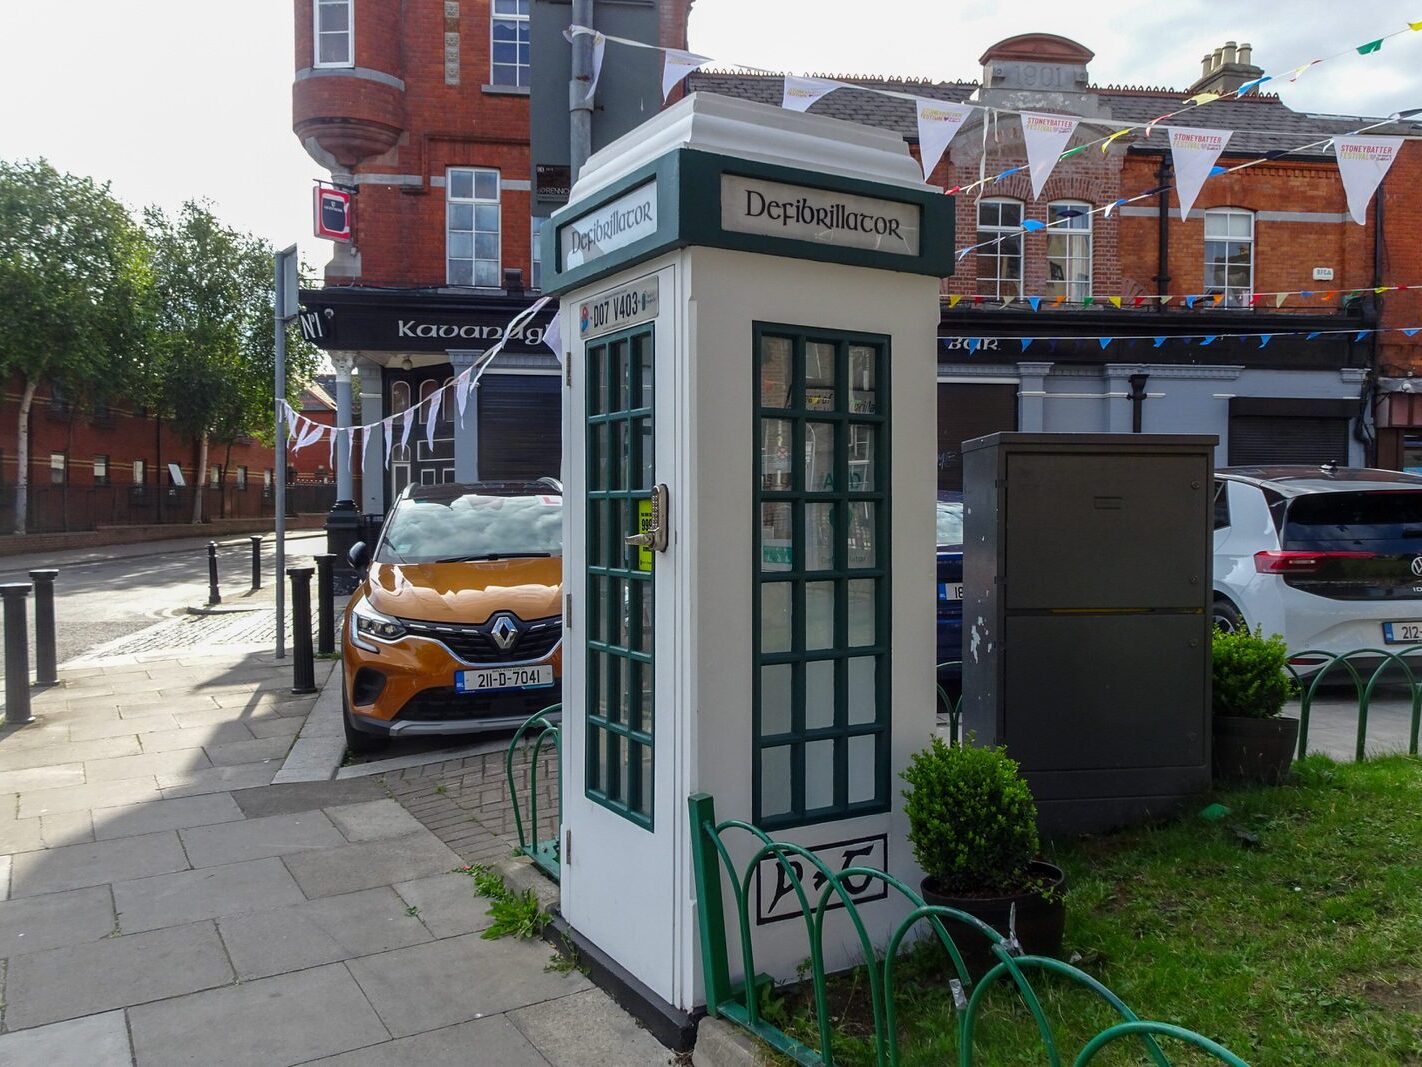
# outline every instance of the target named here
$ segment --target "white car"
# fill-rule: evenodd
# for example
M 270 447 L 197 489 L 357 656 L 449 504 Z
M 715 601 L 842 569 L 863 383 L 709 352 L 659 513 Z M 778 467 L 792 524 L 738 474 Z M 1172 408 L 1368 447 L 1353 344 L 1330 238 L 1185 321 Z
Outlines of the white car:
M 1227 468 L 1216 472 L 1214 518 L 1214 619 L 1224 629 L 1245 627 L 1283 636 L 1292 654 L 1316 650 L 1336 654 L 1359 649 L 1422 646 L 1422 477 L 1401 472 L 1327 465 Z M 1294 658 L 1296 668 L 1320 665 L 1326 656 Z

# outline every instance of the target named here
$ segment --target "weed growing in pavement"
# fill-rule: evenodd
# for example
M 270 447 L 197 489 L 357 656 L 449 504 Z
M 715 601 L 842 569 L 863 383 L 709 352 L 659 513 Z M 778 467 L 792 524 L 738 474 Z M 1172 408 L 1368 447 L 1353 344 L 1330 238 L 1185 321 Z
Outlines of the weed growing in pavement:
M 447 793 L 447 787 L 443 784 L 437 784 L 433 791 L 437 794 L 443 794 Z
M 419 910 L 418 906 L 411 904 L 405 910 L 405 915 L 412 917 L 419 917 Z
M 519 893 L 508 888 L 502 876 L 484 865 L 475 864 L 456 869 L 456 873 L 463 873 L 473 878 L 476 893 L 490 900 L 489 913 L 495 922 L 480 935 L 485 939 L 494 939 L 511 934 L 520 938 L 531 938 L 537 936 L 550 919 L 548 915 L 540 906 L 532 888 Z

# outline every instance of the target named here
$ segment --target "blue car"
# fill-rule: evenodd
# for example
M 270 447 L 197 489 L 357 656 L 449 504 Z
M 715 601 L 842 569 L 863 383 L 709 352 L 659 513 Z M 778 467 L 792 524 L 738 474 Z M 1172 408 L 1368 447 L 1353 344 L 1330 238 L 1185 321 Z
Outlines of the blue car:
M 947 667 L 940 666 L 937 677 L 938 684 L 951 699 L 956 700 L 961 693 L 962 624 L 963 570 L 963 507 L 961 491 L 939 491 L 936 516 L 937 534 L 937 664 L 953 664 Z M 946 714 L 947 708 L 939 708 L 940 713 Z

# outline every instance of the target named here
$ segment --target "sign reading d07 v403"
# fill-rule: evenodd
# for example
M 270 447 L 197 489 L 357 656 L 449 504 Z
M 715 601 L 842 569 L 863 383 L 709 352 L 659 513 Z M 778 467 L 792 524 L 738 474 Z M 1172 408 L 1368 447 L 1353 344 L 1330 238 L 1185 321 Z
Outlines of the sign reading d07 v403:
M 658 279 L 653 276 L 630 283 L 586 301 L 579 306 L 579 332 L 583 339 L 591 339 L 657 318 L 659 299 Z

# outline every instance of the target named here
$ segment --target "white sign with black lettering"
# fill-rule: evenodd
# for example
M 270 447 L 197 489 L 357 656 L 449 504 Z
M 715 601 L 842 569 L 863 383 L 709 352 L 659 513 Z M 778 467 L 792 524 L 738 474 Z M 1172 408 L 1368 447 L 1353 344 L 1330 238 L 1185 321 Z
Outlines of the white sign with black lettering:
M 581 303 L 579 309 L 579 330 L 581 338 L 588 340 L 657 318 L 659 303 L 658 279 L 653 276 L 630 283 Z
M 559 247 L 563 270 L 568 270 L 591 263 L 608 254 L 654 234 L 657 229 L 657 182 L 653 180 L 559 229 Z
M 912 204 L 725 174 L 722 175 L 722 229 L 729 231 L 806 241 L 821 244 L 914 256 L 920 253 L 920 207 Z
M 790 874 L 775 856 L 767 856 L 759 862 L 756 872 L 757 898 L 756 921 L 758 925 L 801 916 L 801 905 Z M 831 843 L 809 848 L 831 871 L 838 873 L 851 868 L 864 867 L 887 871 L 887 835 L 876 835 L 868 837 Z M 785 861 L 798 877 L 811 909 L 816 907 L 827 880 L 823 873 L 798 856 L 786 854 Z M 843 885 L 856 905 L 886 898 L 888 886 L 883 880 L 860 875 L 843 878 Z M 830 899 L 829 909 L 843 908 L 842 900 L 836 892 Z

